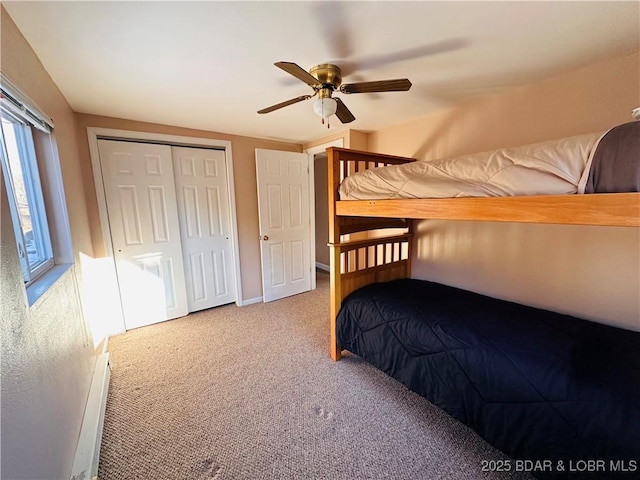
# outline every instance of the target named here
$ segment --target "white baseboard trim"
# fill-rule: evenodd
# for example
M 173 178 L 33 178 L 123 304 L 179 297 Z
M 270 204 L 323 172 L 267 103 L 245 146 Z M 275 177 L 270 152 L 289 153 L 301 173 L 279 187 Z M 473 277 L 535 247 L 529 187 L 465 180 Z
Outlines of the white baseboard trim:
M 241 300 L 237 302 L 238 306 L 247 306 L 252 304 L 261 303 L 263 302 L 263 298 L 261 295 L 260 297 L 256 297 L 251 299 Z
M 316 265 L 316 268 L 323 271 L 330 272 L 330 266 L 319 262 L 316 262 L 315 267 Z
M 83 479 L 90 480 L 97 479 L 100 449 L 110 374 L 109 353 L 105 352 L 98 356 L 96 363 L 85 410 L 72 470 L 71 480 L 78 480 Z

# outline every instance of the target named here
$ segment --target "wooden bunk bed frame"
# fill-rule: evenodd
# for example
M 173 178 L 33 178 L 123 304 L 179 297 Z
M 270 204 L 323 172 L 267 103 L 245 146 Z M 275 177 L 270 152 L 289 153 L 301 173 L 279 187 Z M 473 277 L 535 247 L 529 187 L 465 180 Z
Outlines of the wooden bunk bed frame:
M 328 149 L 328 198 L 330 265 L 330 292 L 331 339 L 330 352 L 332 359 L 340 360 L 342 350 L 336 340 L 336 318 L 344 298 L 355 290 L 368 284 L 410 277 L 411 254 L 413 230 L 411 219 L 441 219 L 605 226 L 640 227 L 640 193 L 623 193 L 466 198 L 341 201 L 338 195 L 339 183 L 347 176 L 359 171 L 382 166 L 411 162 L 415 159 L 333 147 Z M 390 228 L 405 228 L 405 233 L 383 237 L 365 232 Z

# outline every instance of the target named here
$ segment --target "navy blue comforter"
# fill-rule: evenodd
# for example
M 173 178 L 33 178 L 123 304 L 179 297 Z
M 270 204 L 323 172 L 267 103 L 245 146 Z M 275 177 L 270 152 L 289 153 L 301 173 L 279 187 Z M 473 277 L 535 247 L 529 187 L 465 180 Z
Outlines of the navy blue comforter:
M 351 294 L 345 301 L 337 320 L 338 342 L 341 347 L 356 354 L 404 384 L 476 431 L 490 443 L 514 459 L 564 461 L 583 466 L 579 461 L 596 460 L 606 462 L 606 471 L 600 471 L 594 478 L 608 478 L 615 466 L 632 471 L 629 476 L 640 477 L 640 333 L 615 328 L 547 311 L 500 300 L 431 282 L 408 279 L 367 286 Z M 557 472 L 536 474 L 541 477 L 564 476 L 571 472 Z

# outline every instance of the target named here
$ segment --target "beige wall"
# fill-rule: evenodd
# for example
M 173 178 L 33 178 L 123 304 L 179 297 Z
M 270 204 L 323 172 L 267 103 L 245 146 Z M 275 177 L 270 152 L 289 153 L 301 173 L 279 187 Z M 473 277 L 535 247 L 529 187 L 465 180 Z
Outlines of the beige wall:
M 79 263 L 70 269 L 31 307 L 27 306 L 20 267 L 3 180 L 0 175 L 0 219 L 0 263 L 1 297 L 0 318 L 2 399 L 1 404 L 1 455 L 2 477 L 14 479 L 24 478 L 33 479 L 69 478 L 95 360 L 94 346 L 84 323 L 78 286 L 82 284 Z M 89 255 L 93 254 L 72 111 L 36 56 L 3 7 L 0 13 L 1 23 L 0 57 L 2 70 L 55 121 L 55 139 L 58 148 L 76 262 L 82 253 Z
M 349 148 L 356 150 L 369 151 L 369 134 L 365 132 L 351 130 L 349 138 Z
M 343 148 L 349 148 L 350 138 L 350 130 L 341 130 L 343 131 L 334 132 L 316 139 L 303 145 L 303 149 L 305 150 L 321 145 L 335 141 L 341 139 L 343 140 Z
M 502 93 L 478 98 L 451 109 L 410 122 L 369 134 L 369 148 L 373 151 L 396 154 L 424 159 L 431 159 L 483 151 L 503 147 L 519 146 L 534 142 L 577 134 L 601 131 L 619 123 L 629 121 L 631 109 L 640 105 L 640 90 L 638 85 L 640 73 L 639 53 L 602 62 Z
M 309 142 L 308 142 L 303 145 L 304 150 L 306 150 L 316 146 L 332 142 L 339 139 L 343 139 L 343 147 L 360 150 L 367 150 L 369 134 L 365 132 L 347 129 L 328 134 Z
M 424 221 L 419 223 L 413 269 L 414 277 L 439 281 L 495 296 L 640 330 L 640 230 L 635 228 L 611 227 L 582 227 L 442 221 Z M 606 61 L 503 93 L 477 99 L 444 112 L 373 133 L 369 137 L 369 146 L 372 151 L 430 159 L 529 143 L 576 134 L 601 131 L 629 120 L 631 109 L 640 106 L 640 55 L 636 54 Z
M 232 146 L 239 243 L 239 251 L 243 300 L 251 300 L 262 296 L 261 276 L 254 273 L 261 263 L 260 257 L 257 190 L 255 160 L 255 148 L 302 152 L 301 145 L 205 131 L 188 129 L 164 125 L 83 114 L 76 114 L 77 135 L 80 140 L 81 173 L 82 181 L 85 187 L 87 208 L 91 219 L 90 226 L 96 256 L 104 256 L 104 249 L 96 197 L 96 193 L 87 136 L 87 127 L 97 127 L 160 134 L 230 141 Z

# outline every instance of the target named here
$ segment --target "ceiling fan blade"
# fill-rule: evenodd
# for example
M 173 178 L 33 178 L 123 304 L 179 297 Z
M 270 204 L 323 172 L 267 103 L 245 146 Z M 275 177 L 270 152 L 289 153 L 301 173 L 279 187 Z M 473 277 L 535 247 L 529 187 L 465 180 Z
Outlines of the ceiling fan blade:
M 257 114 L 263 114 L 268 113 L 281 108 L 303 101 L 308 99 L 312 97 L 312 95 L 306 95 L 297 97 L 271 106 L 258 111 Z
M 355 116 L 351 112 L 341 100 L 341 98 L 333 97 L 337 104 L 337 109 L 335 114 L 342 123 L 349 123 L 355 120 Z
M 321 82 L 312 75 L 302 68 L 296 64 L 291 62 L 276 62 L 274 65 L 280 68 L 293 76 L 306 83 L 312 87 L 321 86 Z
M 349 18 L 343 2 L 321 2 L 313 3 L 313 17 L 318 25 L 322 38 L 329 50 L 330 55 L 335 58 L 344 59 L 349 58 L 353 53 L 353 40 L 351 37 L 352 28 L 350 26 Z
M 340 85 L 340 91 L 347 94 L 356 93 L 390 92 L 391 91 L 406 91 L 410 89 L 412 85 L 408 79 L 395 79 L 391 80 L 364 82 Z
M 383 66 L 403 61 L 451 52 L 467 47 L 470 43 L 470 39 L 463 37 L 455 37 L 424 45 L 402 50 L 355 59 L 353 68 L 357 70 L 371 70 L 379 68 Z M 343 68 L 343 74 L 347 75 L 351 72 L 347 69 Z

